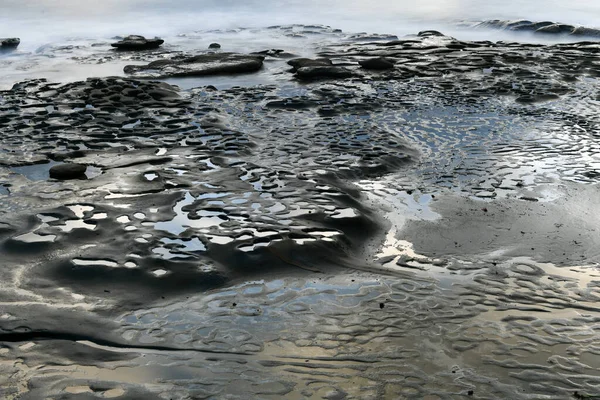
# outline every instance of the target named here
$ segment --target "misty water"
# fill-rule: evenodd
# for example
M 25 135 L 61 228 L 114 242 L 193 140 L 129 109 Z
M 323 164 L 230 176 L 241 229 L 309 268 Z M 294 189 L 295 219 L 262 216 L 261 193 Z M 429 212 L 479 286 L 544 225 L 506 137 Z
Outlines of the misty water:
M 352 32 L 375 32 L 402 35 L 425 29 L 456 30 L 456 22 L 492 19 L 527 19 L 539 21 L 547 20 L 592 26 L 597 25 L 597 17 L 600 13 L 600 3 L 586 0 L 535 0 L 531 1 L 515 0 L 425 0 L 417 2 L 402 0 L 398 1 L 334 0 L 322 1 L 312 0 L 256 1 L 203 1 L 181 0 L 168 1 L 104 0 L 91 3 L 73 0 L 62 1 L 58 0 L 5 0 L 0 3 L 0 37 L 19 37 L 23 40 L 22 48 L 29 50 L 41 45 L 70 38 L 108 38 L 121 34 L 138 33 L 144 35 L 172 36 L 186 32 L 247 27 L 257 28 L 280 24 L 322 24 Z
M 403 1 L 332 0 L 325 2 L 313 0 L 257 1 L 196 1 L 186 0 L 166 1 L 108 0 L 91 3 L 78 1 L 6 0 L 0 3 L 0 37 L 19 37 L 21 41 L 18 52 L 0 55 L 0 88 L 8 88 L 18 81 L 41 77 L 56 81 L 76 81 L 92 76 L 122 76 L 123 64 L 101 59 L 91 65 L 81 66 L 79 62 L 118 36 L 138 34 L 150 37 L 159 36 L 165 39 L 170 49 L 197 52 L 216 40 L 228 51 L 258 51 L 267 48 L 283 48 L 302 56 L 313 56 L 316 47 L 324 42 L 339 41 L 339 37 L 323 39 L 319 36 L 308 36 L 300 39 L 265 29 L 270 26 L 291 24 L 322 25 L 341 30 L 348 35 L 361 32 L 396 35 L 400 37 L 428 29 L 435 29 L 462 40 L 512 40 L 545 43 L 576 41 L 570 37 L 529 35 L 490 29 L 470 29 L 474 23 L 488 19 L 542 21 L 547 20 L 591 27 L 596 25 L 595 16 L 600 13 L 600 4 L 583 0 L 569 1 L 527 1 L 425 0 L 418 3 Z M 243 79 L 233 83 L 244 85 L 254 83 Z

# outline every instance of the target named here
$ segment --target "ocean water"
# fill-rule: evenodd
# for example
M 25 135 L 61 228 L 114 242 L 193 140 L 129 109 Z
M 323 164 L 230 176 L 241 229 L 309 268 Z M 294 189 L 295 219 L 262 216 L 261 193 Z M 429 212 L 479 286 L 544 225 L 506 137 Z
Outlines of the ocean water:
M 171 36 L 191 31 L 204 31 L 218 29 L 234 29 L 242 27 L 262 27 L 279 24 L 323 24 L 353 32 L 359 31 L 399 34 L 413 33 L 419 29 L 443 29 L 451 32 L 459 21 L 470 21 L 490 19 L 511 19 L 550 20 L 567 23 L 594 26 L 600 13 L 600 2 L 584 0 L 421 0 L 417 2 L 405 0 L 380 0 L 376 1 L 360 0 L 250 0 L 246 1 L 220 0 L 195 1 L 191 0 L 105 0 L 92 2 L 75 0 L 3 0 L 0 4 L 0 37 L 21 37 L 23 48 L 28 49 L 69 38 L 102 38 L 122 34 L 137 33 L 145 35 Z
M 0 5 L 0 37 L 20 37 L 21 43 L 17 52 L 0 54 L 0 88 L 7 89 L 17 82 L 33 78 L 45 78 L 56 82 L 77 81 L 93 76 L 123 75 L 123 64 L 103 57 L 116 37 L 135 33 L 149 37 L 160 36 L 166 40 L 165 49 L 193 53 L 207 49 L 209 42 L 219 42 L 225 51 L 244 52 L 259 51 L 271 48 L 280 48 L 298 55 L 310 57 L 324 41 L 335 41 L 362 32 L 402 36 L 416 33 L 422 30 L 434 29 L 462 40 L 510 40 L 526 42 L 550 42 L 579 40 L 567 37 L 535 35 L 488 29 L 470 29 L 475 22 L 491 19 L 528 19 L 534 21 L 548 20 L 592 27 L 597 26 L 596 16 L 600 14 L 600 2 L 581 0 L 489 0 L 423 0 L 416 2 L 405 0 L 380 0 L 375 2 L 364 0 L 250 0 L 246 1 L 220 0 L 195 1 L 191 0 L 105 0 L 93 2 L 74 0 L 1 0 Z M 288 32 L 264 29 L 271 26 L 292 24 L 307 25 L 322 25 L 343 31 L 345 35 L 289 37 Z

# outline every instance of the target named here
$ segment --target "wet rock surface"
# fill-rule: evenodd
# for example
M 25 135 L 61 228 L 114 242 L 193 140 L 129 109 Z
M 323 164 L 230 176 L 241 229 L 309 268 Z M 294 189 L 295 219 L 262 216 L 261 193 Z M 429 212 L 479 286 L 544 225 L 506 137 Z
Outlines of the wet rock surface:
M 208 53 L 186 58 L 179 60 L 160 60 L 154 61 L 145 66 L 133 65 L 126 66 L 124 70 L 126 73 L 135 77 L 150 78 L 182 77 L 250 73 L 258 71 L 263 65 L 264 56 L 258 55 L 247 55 L 231 53 Z
M 0 93 L 0 192 L 0 397 L 25 399 L 52 398 L 337 398 L 564 398 L 599 395 L 598 331 L 600 287 L 598 220 L 599 137 L 597 44 L 588 42 L 551 45 L 460 41 L 434 32 L 399 39 L 340 42 L 322 46 L 310 60 L 325 59 L 322 65 L 292 64 L 270 55 L 267 73 L 277 74 L 277 84 L 218 89 L 206 86 L 184 91 L 168 83 L 126 78 L 96 78 L 65 84 L 30 79 Z M 89 179 L 60 181 L 48 178 L 58 164 L 82 164 L 95 174 Z M 299 83 L 295 75 L 304 68 L 339 68 L 351 74 Z M 394 68 L 370 71 L 360 64 L 385 57 Z M 307 35 L 325 28 L 306 27 L 289 33 Z
M 111 46 L 119 50 L 136 51 L 144 50 L 155 49 L 161 46 L 164 42 L 164 40 L 159 38 L 147 39 L 143 36 L 137 35 L 130 35 L 117 42 L 111 44 Z

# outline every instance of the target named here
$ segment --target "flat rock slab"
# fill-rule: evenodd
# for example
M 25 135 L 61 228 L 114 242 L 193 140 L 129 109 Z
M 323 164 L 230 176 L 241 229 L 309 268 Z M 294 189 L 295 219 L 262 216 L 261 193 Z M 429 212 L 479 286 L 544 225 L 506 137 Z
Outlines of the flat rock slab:
M 85 173 L 87 169 L 87 166 L 82 164 L 68 163 L 56 165 L 50 168 L 49 173 L 51 178 L 62 180 L 79 179 L 85 178 Z
M 127 51 L 146 50 L 153 49 L 157 48 L 164 43 L 164 40 L 159 38 L 147 39 L 145 37 L 137 35 L 130 35 L 119 41 L 111 44 L 111 46 L 116 48 L 119 50 L 129 50 Z
M 12 49 L 17 48 L 20 43 L 20 39 L 18 38 L 0 38 L 0 48 L 1 50 Z
M 297 69 L 296 74 L 297 78 L 303 80 L 329 79 L 342 78 L 350 78 L 356 75 L 350 70 L 346 68 L 338 66 L 315 66 L 313 67 L 302 67 Z
M 129 65 L 124 68 L 124 72 L 133 76 L 143 78 L 155 78 L 184 77 L 251 73 L 260 70 L 263 64 L 264 56 L 260 55 L 249 55 L 233 53 L 209 53 L 179 60 L 158 60 L 142 66 L 134 65 Z

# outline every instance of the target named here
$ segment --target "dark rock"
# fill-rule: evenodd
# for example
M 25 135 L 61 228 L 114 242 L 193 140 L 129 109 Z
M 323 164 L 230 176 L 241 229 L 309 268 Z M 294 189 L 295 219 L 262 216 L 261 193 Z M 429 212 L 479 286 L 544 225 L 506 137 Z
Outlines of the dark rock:
M 331 60 L 326 58 L 315 59 L 303 58 L 297 58 L 288 61 L 287 64 L 291 66 L 296 71 L 301 68 L 308 67 L 317 67 L 324 66 L 322 67 L 332 66 L 333 64 Z
M 566 24 L 552 24 L 540 28 L 535 31 L 536 33 L 553 34 L 570 34 L 575 28 L 574 26 Z
M 17 48 L 20 43 L 20 39 L 18 38 L 0 38 L 0 51 L 7 50 L 12 50 Z
M 354 76 L 353 72 L 345 68 L 336 66 L 308 66 L 296 69 L 296 75 L 299 79 L 308 80 L 316 79 L 333 78 L 348 78 Z
M 600 37 L 600 29 L 589 28 L 583 27 L 577 27 L 570 33 L 573 35 L 577 36 L 596 37 Z
M 360 60 L 359 63 L 363 68 L 373 70 L 381 70 L 390 69 L 394 67 L 394 61 L 384 57 L 377 58 L 372 58 L 364 60 Z
M 211 43 L 208 48 L 211 49 L 220 49 L 221 47 L 222 46 L 218 43 Z
M 142 66 L 136 65 L 129 65 L 124 68 L 125 72 L 139 77 L 146 78 L 183 77 L 247 73 L 259 71 L 263 64 L 264 56 L 256 55 L 248 55 L 233 53 L 209 53 L 179 60 L 158 60 Z
M 510 30 L 517 31 L 528 31 L 533 32 L 541 28 L 548 26 L 555 24 L 554 23 L 550 21 L 543 21 L 539 22 L 531 23 L 527 24 L 523 24 L 511 27 Z
M 422 31 L 418 33 L 418 36 L 421 37 L 442 37 L 447 36 L 438 31 L 432 30 L 425 30 L 427 31 Z
M 453 42 L 446 45 L 446 48 L 454 50 L 462 50 L 468 47 L 468 44 L 459 42 Z
M 582 26 L 576 27 L 572 25 L 547 21 L 534 22 L 527 20 L 506 21 L 502 20 L 488 20 L 475 25 L 476 28 L 487 28 L 507 30 L 518 32 L 531 32 L 544 34 L 567 35 L 596 38 L 600 37 L 600 29 L 584 27 Z
M 58 164 L 50 168 L 49 173 L 51 178 L 62 180 L 78 179 L 85 178 L 85 173 L 87 169 L 87 166 L 82 164 Z
M 512 30 L 515 28 L 523 26 L 529 26 L 533 24 L 533 22 L 528 20 L 516 20 L 514 21 L 506 21 L 505 24 L 506 29 Z
M 111 46 L 116 48 L 120 50 L 126 50 L 130 51 L 154 49 L 157 48 L 164 43 L 164 40 L 159 38 L 150 39 L 146 39 L 145 37 L 137 35 L 131 35 L 126 37 L 118 42 L 110 44 Z

